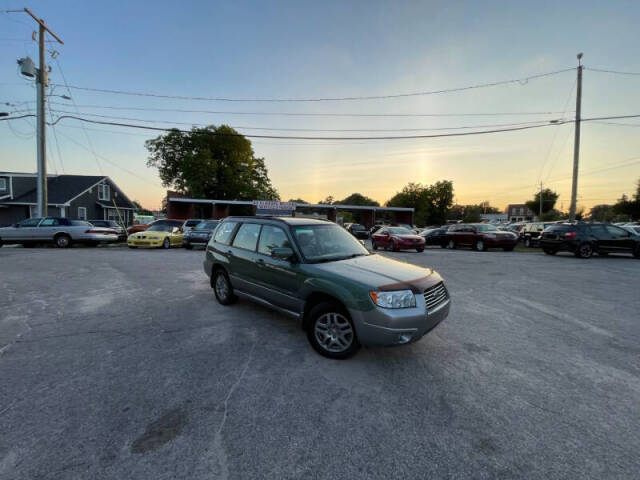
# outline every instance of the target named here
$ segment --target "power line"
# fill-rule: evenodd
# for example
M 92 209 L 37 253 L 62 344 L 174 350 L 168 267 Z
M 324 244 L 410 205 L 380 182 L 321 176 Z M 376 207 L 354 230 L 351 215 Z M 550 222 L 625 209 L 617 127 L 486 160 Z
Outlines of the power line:
M 509 123 L 472 125 L 468 126 L 440 127 L 436 128 L 411 128 L 389 129 L 378 129 L 374 128 L 366 129 L 328 129 L 306 128 L 283 128 L 267 127 L 245 126 L 238 126 L 230 125 L 231 128 L 245 130 L 282 131 L 297 131 L 320 132 L 392 132 L 415 131 L 432 131 L 459 130 L 477 128 L 488 128 L 514 126 L 541 124 L 546 124 L 549 120 L 534 120 L 536 121 Z M 168 120 L 155 120 L 127 117 L 95 114 L 86 112 L 76 112 L 80 115 L 103 118 L 122 120 L 136 121 L 148 123 L 160 123 L 184 125 L 205 126 L 205 124 L 190 122 L 180 122 Z M 67 114 L 73 114 L 76 113 L 63 110 L 52 110 L 56 113 Z
M 545 115 L 554 115 L 564 113 L 560 111 L 507 112 L 479 112 L 457 113 L 339 113 L 329 112 L 325 113 L 305 112 L 271 112 L 237 111 L 205 110 L 199 109 L 153 108 L 155 107 L 129 107 L 105 105 L 85 104 L 75 106 L 83 108 L 105 109 L 139 111 L 164 112 L 191 113 L 198 113 L 222 115 L 270 116 L 291 116 L 314 117 L 392 117 L 449 117 L 482 116 L 514 116 Z M 53 105 L 62 106 L 67 106 L 69 105 L 61 102 L 49 102 Z
M 170 99 L 205 101 L 234 102 L 267 102 L 271 103 L 286 102 L 315 102 L 338 101 L 353 101 L 402 98 L 457 92 L 498 86 L 510 84 L 516 84 L 525 85 L 531 80 L 547 77 L 574 70 L 573 68 L 568 68 L 564 69 L 515 79 L 510 79 L 487 83 L 454 88 L 414 92 L 383 95 L 357 96 L 331 97 L 307 98 L 243 98 L 190 96 L 159 94 L 109 89 L 105 89 L 75 86 L 68 86 L 68 88 L 77 90 L 112 94 Z
M 243 134 L 220 133 L 207 131 L 206 133 L 212 135 L 236 137 L 305 140 L 391 140 L 412 139 L 478 135 L 525 130 L 561 125 L 576 122 L 573 120 L 556 120 L 546 124 L 522 126 L 518 127 L 467 132 L 463 132 L 423 135 L 391 136 L 359 137 L 319 137 Z M 193 133 L 192 131 L 175 128 L 168 128 L 124 123 L 90 119 L 71 115 L 62 115 L 49 125 L 55 125 L 65 119 L 72 119 L 83 122 L 96 124 L 135 128 L 153 131 L 177 131 L 183 133 Z M 625 115 L 584 118 L 580 121 L 594 121 L 615 119 L 640 118 L 640 114 L 635 114 L 631 115 Z M 0 118 L 0 121 L 12 120 L 20 118 L 34 117 L 30 113 L 16 117 L 8 117 Z
M 87 132 L 84 127 L 82 123 L 83 131 L 91 152 L 98 167 L 99 172 L 104 175 L 103 169 L 98 157 L 96 153 L 92 142 Z M 78 114 L 79 110 L 76 104 L 63 71 L 61 66 L 56 56 L 51 55 L 56 63 L 62 77 L 65 86 L 68 92 L 75 109 Z M 56 123 L 52 120 L 51 126 L 53 127 Z
M 623 75 L 636 76 L 640 76 L 640 72 L 621 71 L 605 69 L 596 68 L 588 67 L 582 67 L 587 70 L 592 71 L 603 73 L 607 73 Z
M 116 163 L 101 155 L 99 155 L 101 159 L 110 164 L 126 172 L 131 175 L 136 177 L 145 182 L 158 188 L 160 185 L 126 168 L 121 166 Z M 60 135 L 75 144 L 87 151 L 90 152 L 92 151 L 86 146 L 67 135 L 60 132 Z
M 542 163 L 540 170 L 539 177 L 539 181 L 541 181 L 543 172 L 546 165 L 548 161 L 554 146 L 558 133 L 558 129 L 554 130 L 554 134 L 545 159 Z M 572 94 L 577 82 L 577 79 L 573 84 L 571 88 L 567 98 L 564 105 L 563 112 L 567 111 Z M 564 117 L 564 112 L 562 116 Z

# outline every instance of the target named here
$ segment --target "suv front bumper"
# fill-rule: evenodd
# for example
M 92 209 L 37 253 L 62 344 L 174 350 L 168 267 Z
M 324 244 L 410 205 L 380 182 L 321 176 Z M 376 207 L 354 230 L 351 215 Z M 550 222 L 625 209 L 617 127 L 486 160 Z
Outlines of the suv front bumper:
M 427 313 L 424 298 L 420 295 L 416 295 L 416 307 L 403 309 L 387 309 L 378 307 L 366 312 L 349 309 L 359 342 L 364 345 L 378 345 L 382 346 L 404 344 L 417 341 L 434 328 L 448 316 L 451 303 L 450 297 Z

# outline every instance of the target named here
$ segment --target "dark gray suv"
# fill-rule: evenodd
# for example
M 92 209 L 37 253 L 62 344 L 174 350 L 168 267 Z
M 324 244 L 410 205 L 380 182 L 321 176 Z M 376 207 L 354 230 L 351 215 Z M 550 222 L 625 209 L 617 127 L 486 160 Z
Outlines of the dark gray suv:
M 439 324 L 448 314 L 450 306 L 449 294 L 441 277 L 437 272 L 370 253 L 346 230 L 331 222 L 300 218 L 228 217 L 219 225 L 207 246 L 204 267 L 216 297 L 221 304 L 230 305 L 240 296 L 270 307 L 300 320 L 311 344 L 322 355 L 333 358 L 346 358 L 355 353 L 361 345 L 397 345 L 416 341 Z

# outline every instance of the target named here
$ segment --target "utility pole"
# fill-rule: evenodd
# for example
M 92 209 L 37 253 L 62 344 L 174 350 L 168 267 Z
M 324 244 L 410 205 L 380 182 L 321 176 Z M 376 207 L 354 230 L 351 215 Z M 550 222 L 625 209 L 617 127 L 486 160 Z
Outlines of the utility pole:
M 573 170 L 572 187 L 570 208 L 569 217 L 569 221 L 575 221 L 576 211 L 577 188 L 579 165 L 580 134 L 581 118 L 581 105 L 582 83 L 582 74 L 583 68 L 581 64 L 582 53 L 578 53 L 577 57 L 579 64 L 577 68 L 577 82 L 576 105 L 574 132 L 574 153 Z
M 65 44 L 56 34 L 47 27 L 44 21 L 36 16 L 27 7 L 22 10 L 12 11 L 9 12 L 25 12 L 35 20 L 39 26 L 38 38 L 39 52 L 39 67 L 36 72 L 37 94 L 37 207 L 37 216 L 42 217 L 48 216 L 47 176 L 46 149 L 46 123 L 45 112 L 46 92 L 48 69 L 45 60 L 45 36 L 47 32 L 61 44 Z

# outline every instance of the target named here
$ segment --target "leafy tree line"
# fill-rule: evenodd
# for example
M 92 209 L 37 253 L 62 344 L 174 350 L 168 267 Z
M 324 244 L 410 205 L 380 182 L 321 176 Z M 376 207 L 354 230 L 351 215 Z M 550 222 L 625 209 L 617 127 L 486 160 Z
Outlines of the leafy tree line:
M 158 168 L 160 178 L 164 186 L 189 196 L 209 198 L 249 200 L 257 199 L 266 200 L 279 200 L 279 194 L 270 181 L 264 159 L 256 157 L 249 140 L 228 126 L 193 127 L 188 133 L 175 129 L 154 139 L 144 142 L 149 154 L 147 165 Z
M 635 193 L 630 197 L 625 194 L 613 205 L 605 204 L 595 205 L 590 211 L 589 215 L 592 220 L 609 222 L 618 221 L 623 221 L 640 220 L 640 179 L 638 179 Z

